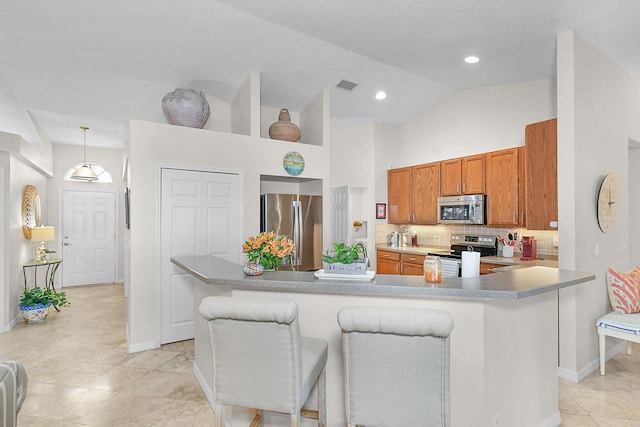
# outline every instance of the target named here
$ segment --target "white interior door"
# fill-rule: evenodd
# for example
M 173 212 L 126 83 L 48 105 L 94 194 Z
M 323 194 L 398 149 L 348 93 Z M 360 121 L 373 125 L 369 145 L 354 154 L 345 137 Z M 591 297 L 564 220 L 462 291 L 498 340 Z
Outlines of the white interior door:
M 63 286 L 71 286 L 106 283 L 113 283 L 115 279 L 116 240 L 115 225 L 115 192 L 107 192 L 63 191 L 62 212 L 62 255 Z
M 163 168 L 161 186 L 161 259 L 160 300 L 161 344 L 193 338 L 194 334 L 193 301 L 193 277 L 171 263 L 170 257 L 184 255 L 213 255 L 237 263 L 240 252 L 240 239 L 239 235 L 240 217 L 239 197 L 240 191 L 239 175 L 235 174 L 185 170 Z
M 348 224 L 349 194 L 348 186 L 337 187 L 331 188 L 331 197 L 330 201 L 331 215 L 331 242 L 341 242 L 346 244 L 350 244 L 349 239 L 349 232 L 350 224 Z

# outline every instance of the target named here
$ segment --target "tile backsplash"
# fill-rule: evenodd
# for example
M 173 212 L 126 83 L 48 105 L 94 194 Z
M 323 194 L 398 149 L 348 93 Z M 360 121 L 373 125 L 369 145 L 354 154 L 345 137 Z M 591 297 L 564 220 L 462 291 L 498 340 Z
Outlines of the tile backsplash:
M 418 244 L 421 246 L 438 247 L 450 247 L 450 234 L 472 234 L 497 236 L 499 235 L 507 239 L 508 233 L 518 233 L 518 239 L 520 242 L 522 236 L 534 236 L 537 242 L 537 251 L 538 255 L 545 255 L 556 259 L 558 255 L 558 246 L 557 248 L 558 235 L 558 231 L 532 230 L 528 230 L 525 228 L 495 228 L 479 226 L 471 226 L 437 225 L 433 226 L 423 225 L 412 225 L 400 226 L 392 224 L 376 224 L 376 244 L 387 244 L 387 234 L 395 231 L 408 233 L 409 243 L 410 245 L 410 233 L 415 232 L 418 238 Z M 516 245 L 515 253 L 520 255 L 518 245 Z

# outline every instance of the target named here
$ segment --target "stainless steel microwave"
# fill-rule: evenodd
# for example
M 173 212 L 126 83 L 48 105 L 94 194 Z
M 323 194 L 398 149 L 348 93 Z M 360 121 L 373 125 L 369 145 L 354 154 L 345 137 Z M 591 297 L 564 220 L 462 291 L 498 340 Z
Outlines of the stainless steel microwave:
M 459 196 L 438 197 L 438 222 L 442 224 L 485 224 L 486 210 L 485 203 L 486 199 L 486 195 L 463 195 Z

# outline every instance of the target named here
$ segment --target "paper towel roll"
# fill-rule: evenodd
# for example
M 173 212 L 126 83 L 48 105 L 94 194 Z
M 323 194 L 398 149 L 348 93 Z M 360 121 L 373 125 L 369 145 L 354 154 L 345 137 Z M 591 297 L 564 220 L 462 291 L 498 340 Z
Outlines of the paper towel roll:
M 480 266 L 480 252 L 464 251 L 462 253 L 462 268 L 461 277 L 475 277 L 479 276 Z

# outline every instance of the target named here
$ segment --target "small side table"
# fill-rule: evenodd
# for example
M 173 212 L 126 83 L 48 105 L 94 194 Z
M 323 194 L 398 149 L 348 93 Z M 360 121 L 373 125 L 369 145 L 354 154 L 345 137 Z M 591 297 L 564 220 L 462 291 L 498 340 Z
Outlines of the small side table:
M 45 275 L 45 285 L 44 285 L 46 289 L 51 289 L 56 292 L 54 284 L 55 279 L 55 275 L 59 267 L 63 260 L 59 258 L 54 258 L 43 261 L 32 260 L 23 265 L 24 285 L 25 291 L 27 288 L 27 283 L 26 268 L 34 268 L 34 286 L 37 286 L 37 267 L 46 266 L 47 268 Z

